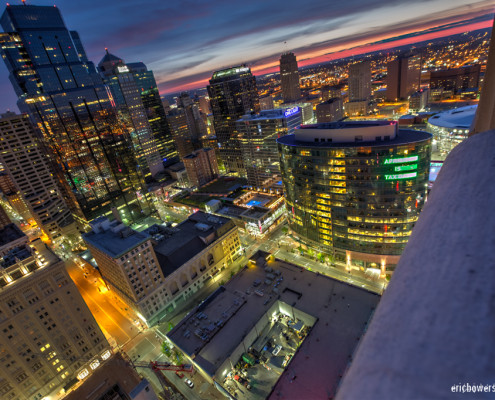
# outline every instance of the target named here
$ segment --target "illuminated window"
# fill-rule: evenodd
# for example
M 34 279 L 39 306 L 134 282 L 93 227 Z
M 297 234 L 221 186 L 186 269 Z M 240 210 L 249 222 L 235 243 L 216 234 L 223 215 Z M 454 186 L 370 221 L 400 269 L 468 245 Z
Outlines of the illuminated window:
M 104 360 L 108 359 L 111 355 L 111 352 L 108 350 L 102 354 L 101 357 Z
M 77 377 L 80 381 L 81 380 L 88 376 L 89 375 L 89 371 L 86 369 L 82 370 L 77 376 Z
M 91 369 L 94 370 L 100 365 L 100 361 L 98 360 L 93 361 L 90 365 Z

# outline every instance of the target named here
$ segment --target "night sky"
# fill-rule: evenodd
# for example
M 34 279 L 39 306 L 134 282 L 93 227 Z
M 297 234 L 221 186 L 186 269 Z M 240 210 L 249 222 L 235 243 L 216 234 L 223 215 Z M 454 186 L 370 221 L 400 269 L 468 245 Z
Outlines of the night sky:
M 300 66 L 379 49 L 491 26 L 491 15 L 495 8 L 494 1 L 458 0 L 351 0 L 341 1 L 319 0 L 252 0 L 248 1 L 230 0 L 149 0 L 97 0 L 58 0 L 54 2 L 60 10 L 69 29 L 78 31 L 90 59 L 97 64 L 104 55 L 104 48 L 128 62 L 142 61 L 154 71 L 162 94 L 205 85 L 213 70 L 246 62 L 256 75 L 277 69 L 279 55 L 289 49 L 297 54 Z M 0 112 L 9 108 L 17 111 L 16 98 L 10 84 L 5 64 L 0 61 Z M 27 1 L 35 5 L 54 5 L 53 1 Z M 366 45 L 373 42 L 380 42 L 374 45 Z M 21 4 L 15 0 L 10 4 Z

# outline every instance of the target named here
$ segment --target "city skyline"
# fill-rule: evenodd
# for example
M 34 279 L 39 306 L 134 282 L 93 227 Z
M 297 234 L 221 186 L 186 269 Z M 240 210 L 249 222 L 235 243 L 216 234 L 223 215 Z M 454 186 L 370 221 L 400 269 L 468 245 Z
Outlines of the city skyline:
M 400 1 L 359 4 L 363 0 L 354 0 L 345 7 L 324 5 L 317 0 L 306 5 L 303 12 L 290 4 L 260 4 L 256 1 L 240 10 L 220 0 L 207 6 L 190 1 L 190 6 L 161 5 L 139 8 L 134 0 L 100 3 L 92 1 L 83 9 L 80 4 L 61 0 L 55 4 L 61 9 L 66 23 L 79 31 L 91 61 L 97 61 L 103 56 L 105 47 L 130 62 L 142 61 L 155 71 L 161 95 L 205 86 L 212 71 L 244 62 L 258 75 L 277 71 L 279 55 L 286 51 L 295 51 L 300 67 L 317 63 L 455 34 L 490 27 L 494 4 L 488 1 L 471 1 L 467 4 L 460 1 L 435 0 L 428 5 L 428 13 L 423 12 L 425 7 Z M 16 101 L 3 64 L 0 68 L 2 96 L 0 110 L 16 110 Z M 53 5 L 44 0 L 28 3 L 34 5 Z

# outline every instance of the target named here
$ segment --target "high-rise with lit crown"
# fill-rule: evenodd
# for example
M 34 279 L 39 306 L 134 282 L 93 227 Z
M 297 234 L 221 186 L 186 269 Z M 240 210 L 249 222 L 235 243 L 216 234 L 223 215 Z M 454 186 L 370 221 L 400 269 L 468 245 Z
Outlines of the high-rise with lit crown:
M 114 207 L 125 210 L 131 220 L 137 220 L 150 212 L 150 205 L 142 194 L 145 189 L 143 174 L 136 168 L 136 160 L 133 154 L 129 131 L 119 119 L 112 104 L 112 98 L 93 65 L 87 58 L 77 33 L 68 31 L 57 7 L 22 5 L 8 5 L 0 20 L 4 33 L 0 35 L 2 55 L 10 74 L 10 78 L 18 98 L 18 105 L 22 112 L 27 112 L 41 133 L 53 159 L 59 179 L 64 182 L 67 193 L 72 193 L 86 220 L 90 220 L 102 214 L 107 213 Z
M 299 101 L 301 97 L 300 82 L 299 78 L 298 65 L 296 57 L 293 52 L 289 52 L 281 55 L 280 62 L 280 78 L 281 84 L 282 96 L 284 103 L 288 103 L 295 102 Z
M 251 73 L 250 68 L 243 66 L 238 66 L 214 72 L 207 88 L 209 93 L 210 103 L 214 118 L 214 126 L 217 138 L 220 148 L 220 155 L 224 163 L 226 170 L 243 174 L 245 170 L 241 155 L 240 145 L 238 135 L 236 128 L 236 121 L 243 115 L 253 112 L 259 112 L 259 98 L 256 85 L 256 79 Z

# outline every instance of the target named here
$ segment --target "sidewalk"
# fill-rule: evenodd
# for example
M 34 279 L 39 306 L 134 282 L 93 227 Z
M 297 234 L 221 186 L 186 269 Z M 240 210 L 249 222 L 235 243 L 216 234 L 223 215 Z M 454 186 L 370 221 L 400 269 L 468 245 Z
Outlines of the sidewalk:
M 346 271 L 345 264 L 338 263 L 334 266 L 319 262 L 307 257 L 302 256 L 296 253 L 289 252 L 286 250 L 281 248 L 273 252 L 276 257 L 302 267 L 350 284 L 364 288 L 375 293 L 382 294 L 387 285 L 385 280 L 375 281 L 363 276 L 363 272 L 359 270 Z

